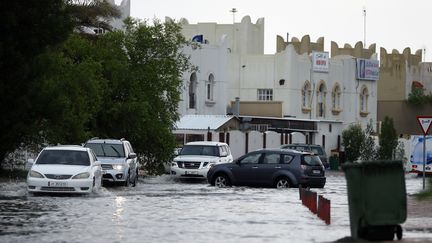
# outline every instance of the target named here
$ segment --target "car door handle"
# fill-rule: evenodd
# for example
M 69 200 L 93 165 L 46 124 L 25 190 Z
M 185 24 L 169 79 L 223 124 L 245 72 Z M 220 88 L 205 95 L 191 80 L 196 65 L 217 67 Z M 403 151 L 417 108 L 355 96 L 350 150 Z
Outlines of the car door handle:
M 258 168 L 258 166 L 254 166 L 251 168 L 256 169 Z
M 275 166 L 276 169 L 280 169 L 282 167 L 280 166 Z

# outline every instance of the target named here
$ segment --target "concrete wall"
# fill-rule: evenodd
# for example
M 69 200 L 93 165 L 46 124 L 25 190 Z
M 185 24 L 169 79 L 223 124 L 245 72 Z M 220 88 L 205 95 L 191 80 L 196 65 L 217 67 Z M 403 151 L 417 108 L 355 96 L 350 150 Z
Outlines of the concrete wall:
M 432 115 L 432 105 L 430 104 L 421 106 L 411 105 L 404 101 L 378 101 L 378 120 L 383 121 L 386 115 L 394 120 L 394 126 L 398 134 L 420 135 L 423 134 L 420 126 L 417 121 L 416 117 L 422 115 Z

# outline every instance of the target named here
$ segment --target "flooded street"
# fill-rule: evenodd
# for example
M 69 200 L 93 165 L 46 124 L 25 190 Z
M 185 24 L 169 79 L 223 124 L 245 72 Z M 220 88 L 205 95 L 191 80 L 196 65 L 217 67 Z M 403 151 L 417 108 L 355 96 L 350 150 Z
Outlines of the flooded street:
M 330 174 L 327 178 L 327 183 L 324 189 L 312 189 L 331 200 L 331 225 L 327 225 L 302 205 L 296 188 L 285 190 L 262 188 L 237 187 L 222 189 L 211 187 L 205 182 L 177 182 L 167 175 L 142 179 L 136 188 L 113 187 L 103 188 L 98 194 L 87 196 L 38 196 L 28 195 L 25 182 L 10 183 L 0 182 L 0 242 L 184 242 L 330 242 L 350 235 L 348 210 L 345 179 L 342 174 Z M 407 194 L 414 193 L 421 189 L 421 178 L 407 177 Z M 430 232 L 409 231 L 404 230 L 404 238 L 421 238 L 430 237 Z

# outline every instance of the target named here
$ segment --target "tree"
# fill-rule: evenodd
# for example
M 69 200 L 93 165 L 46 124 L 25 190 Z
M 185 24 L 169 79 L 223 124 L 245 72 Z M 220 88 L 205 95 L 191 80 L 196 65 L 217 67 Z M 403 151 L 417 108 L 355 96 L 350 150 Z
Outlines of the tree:
M 103 74 L 107 81 L 106 85 L 107 89 L 103 96 L 102 105 L 96 117 L 96 122 L 92 128 L 95 134 L 106 137 L 127 138 L 132 144 L 145 161 L 146 168 L 150 173 L 163 170 L 163 163 L 170 159 L 175 147 L 175 141 L 172 131 L 173 126 L 178 119 L 177 107 L 180 100 L 180 94 L 182 86 L 182 73 L 193 68 L 190 63 L 189 58 L 181 52 L 181 48 L 188 44 L 181 32 L 181 27 L 178 23 L 170 22 L 162 23 L 155 19 L 152 24 L 129 19 L 126 32 L 113 32 L 105 34 L 97 41 L 99 58 L 103 66 Z
M 95 123 L 95 115 L 100 109 L 103 94 L 105 90 L 106 81 L 103 77 L 101 61 L 96 58 L 97 48 L 92 41 L 73 33 L 63 45 L 51 49 L 45 53 L 39 56 L 37 60 L 38 80 L 32 88 L 32 99 L 34 103 L 34 112 L 36 117 L 35 121 L 37 125 L 37 129 L 41 132 L 39 138 L 54 144 L 58 143 L 65 144 L 81 144 L 89 137 L 93 136 L 93 132 L 91 129 L 91 124 Z
M 379 137 L 379 143 L 380 147 L 378 151 L 378 158 L 382 160 L 389 160 L 393 158 L 393 153 L 395 149 L 398 144 L 398 138 L 393 123 L 393 119 L 386 116 L 381 126 L 381 133 Z
M 372 121 L 371 119 L 369 123 L 368 123 L 364 132 L 365 136 L 365 140 L 362 143 L 362 145 L 360 149 L 360 159 L 366 161 L 376 160 L 376 146 L 375 141 L 373 137 L 373 128 Z
M 354 124 L 356 125 L 350 125 L 347 129 L 342 132 L 343 145 L 344 145 L 347 161 L 355 162 L 360 156 L 360 153 L 363 142 L 365 139 L 365 135 L 360 125 L 358 124 Z
M 1 78 L 0 87 L 0 113 L 2 117 L 0 120 L 0 162 L 5 158 L 6 154 L 14 150 L 22 143 L 31 140 L 33 135 L 37 135 L 38 131 L 35 127 L 34 119 L 35 121 L 34 103 L 29 94 L 35 81 L 36 70 L 34 68 L 35 58 L 40 54 L 46 51 L 49 47 L 58 45 L 64 41 L 71 32 L 73 27 L 71 18 L 66 8 L 64 0 L 53 0 L 23 1 L 0 1 L 0 31 L 1 35 L 0 42 L 0 74 Z

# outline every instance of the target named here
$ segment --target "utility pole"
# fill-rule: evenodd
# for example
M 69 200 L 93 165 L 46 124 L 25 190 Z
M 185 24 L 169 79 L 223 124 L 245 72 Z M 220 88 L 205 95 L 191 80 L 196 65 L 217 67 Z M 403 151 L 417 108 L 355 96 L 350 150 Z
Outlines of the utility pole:
M 364 24 L 364 48 L 366 48 L 366 8 L 367 7 L 363 6 L 363 10 Z

